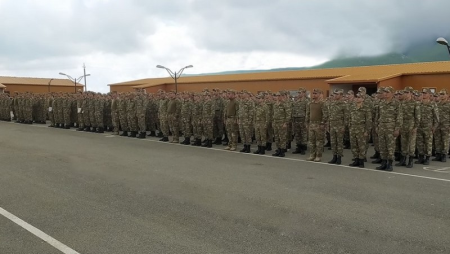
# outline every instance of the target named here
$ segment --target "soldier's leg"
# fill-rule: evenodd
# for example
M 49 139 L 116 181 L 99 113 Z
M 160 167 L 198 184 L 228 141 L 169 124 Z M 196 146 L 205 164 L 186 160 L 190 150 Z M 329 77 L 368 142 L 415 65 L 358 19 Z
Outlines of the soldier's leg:
M 319 125 L 317 126 L 318 130 L 316 136 L 316 160 L 314 161 L 320 161 L 321 157 L 322 158 L 324 139 L 325 141 L 325 131 Z
M 351 146 L 351 150 L 353 158 L 354 159 L 358 158 L 358 147 L 359 149 L 358 142 L 358 137 L 357 139 L 358 131 L 355 129 L 350 129 L 349 131 L 350 137 L 349 135 Z
M 315 133 L 316 131 L 314 127 L 315 126 L 311 124 L 309 127 L 309 132 L 308 136 L 309 140 L 309 144 L 310 156 L 308 160 L 314 160 L 316 156 L 316 152 L 317 148 L 316 146 L 317 142 Z

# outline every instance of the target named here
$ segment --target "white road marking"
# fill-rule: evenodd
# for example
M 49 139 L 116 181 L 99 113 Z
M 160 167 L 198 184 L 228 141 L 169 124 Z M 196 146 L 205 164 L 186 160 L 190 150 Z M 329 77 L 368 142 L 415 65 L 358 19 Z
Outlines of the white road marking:
M 383 171 L 374 169 L 366 168 L 353 167 L 345 165 L 340 165 L 330 164 L 322 162 L 313 162 L 301 159 L 281 157 L 263 156 L 250 153 L 240 153 L 237 151 L 231 151 L 222 149 L 212 148 L 207 148 L 195 146 L 188 145 L 181 145 L 187 147 L 212 150 L 217 151 L 233 153 L 243 155 L 252 156 L 256 156 L 264 158 L 280 159 L 310 163 L 319 164 L 328 166 L 339 167 L 350 168 L 350 169 L 370 171 L 380 173 L 384 173 L 398 175 L 425 179 L 441 181 L 446 182 L 450 182 L 450 179 L 437 178 L 411 174 L 396 172 Z M 159 140 L 149 139 L 140 139 L 143 141 L 155 142 L 163 144 L 174 145 L 180 145 L 179 143 L 161 142 Z M 446 172 L 438 171 L 434 170 L 427 170 L 431 172 L 448 173 Z M 117 136 L 123 138 L 129 138 L 127 137 Z M 71 130 L 74 131 L 76 130 Z M 89 133 L 91 132 L 86 132 Z
M 14 215 L 4 209 L 0 207 L 0 214 L 31 233 L 60 251 L 65 254 L 81 254 L 53 238 L 42 231 L 31 225 Z

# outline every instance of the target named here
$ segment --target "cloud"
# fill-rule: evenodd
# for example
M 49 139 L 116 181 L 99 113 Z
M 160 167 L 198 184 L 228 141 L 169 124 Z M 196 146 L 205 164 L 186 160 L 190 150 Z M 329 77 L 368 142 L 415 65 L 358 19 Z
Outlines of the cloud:
M 154 1 L 136 0 L 123 1 L 103 0 L 64 0 L 60 1 L 44 0 L 0 0 L 2 19 L 0 26 L 0 75 L 54 77 L 59 72 L 66 72 L 74 76 L 81 75 L 83 62 L 87 64 L 91 88 L 97 91 L 108 91 L 106 84 L 141 78 L 167 76 L 163 70 L 154 68 L 158 63 L 176 70 L 189 64 L 195 65 L 188 73 L 202 73 L 244 69 L 259 69 L 314 65 L 338 56 L 376 55 L 393 51 L 403 51 L 412 45 L 426 41 L 433 43 L 437 37 L 449 35 L 448 25 L 450 21 L 450 2 L 446 0 L 423 1 L 419 0 L 346 0 L 342 1 L 240 0 L 217 1 L 197 0 Z

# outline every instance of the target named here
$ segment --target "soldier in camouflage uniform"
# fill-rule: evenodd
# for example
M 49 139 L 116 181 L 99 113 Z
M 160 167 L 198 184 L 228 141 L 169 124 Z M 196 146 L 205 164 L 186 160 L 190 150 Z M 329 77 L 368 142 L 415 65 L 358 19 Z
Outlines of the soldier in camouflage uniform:
M 265 101 L 268 107 L 269 115 L 267 130 L 267 136 L 266 151 L 271 151 L 272 149 L 272 143 L 274 139 L 273 120 L 273 105 L 276 97 L 275 95 L 277 94 L 274 94 L 269 91 L 268 92 L 265 97 Z
M 343 142 L 345 127 L 347 124 L 347 106 L 343 98 L 343 89 L 336 89 L 332 100 L 329 105 L 329 118 L 328 116 L 331 142 L 331 145 L 333 156 L 332 160 L 327 163 L 341 165 L 341 159 L 343 156 L 343 152 L 344 146 Z
M 308 135 L 309 141 L 310 157 L 306 160 L 311 161 L 320 162 L 322 157 L 324 141 L 325 130 L 325 126 L 328 120 L 328 109 L 326 105 L 321 96 L 324 93 L 319 89 L 314 89 L 311 95 L 311 100 L 307 106 L 306 121 L 308 125 L 309 134 Z
M 169 127 L 167 114 L 168 104 L 169 101 L 166 94 L 164 93 L 160 93 L 159 105 L 158 112 L 158 117 L 160 121 L 160 132 L 161 130 L 163 136 L 160 140 L 160 141 L 167 142 L 169 141 L 168 137 L 170 132 Z
M 276 94 L 277 99 L 273 105 L 273 121 L 272 123 L 274 130 L 275 141 L 277 146 L 277 150 L 272 156 L 284 157 L 287 150 L 286 148 L 287 140 L 286 141 L 287 135 L 287 127 L 291 119 L 292 114 L 290 106 L 286 102 L 286 96 L 283 96 L 279 93 Z
M 138 123 L 136 107 L 136 94 L 134 93 L 129 93 L 127 99 L 127 108 L 126 110 L 128 126 L 130 133 L 129 137 L 136 137 L 138 132 Z
M 372 136 L 375 153 L 374 155 L 369 158 L 374 159 L 376 160 L 372 162 L 373 163 L 377 164 L 382 162 L 379 150 L 379 141 L 377 127 L 378 129 L 378 124 L 377 120 L 378 112 L 380 101 L 384 100 L 383 99 L 384 91 L 384 87 L 379 87 L 376 94 L 374 96 L 376 97 L 373 99 L 372 110 L 372 119 L 373 117 L 372 124 Z
M 244 92 L 242 99 L 239 104 L 239 112 L 238 116 L 240 133 L 243 144 L 244 142 L 244 147 L 239 152 L 250 153 L 252 140 L 253 128 L 254 107 L 254 103 L 250 96 L 249 92 Z
M 394 166 L 392 164 L 394 159 L 395 141 L 399 135 L 401 127 L 403 123 L 403 117 L 400 102 L 394 99 L 394 89 L 391 87 L 386 87 L 384 90 L 384 100 L 380 102 L 379 106 L 378 111 L 377 119 L 380 151 L 382 162 L 381 166 L 380 166 L 375 169 L 379 170 L 383 170 L 392 171 Z
M 191 119 L 194 141 L 192 144 L 194 146 L 201 146 L 202 132 L 202 119 L 201 117 L 203 109 L 203 104 L 202 99 L 200 94 L 195 94 L 194 96 L 194 100 L 192 104 L 191 115 Z
M 147 108 L 147 112 L 148 116 L 147 120 L 148 130 L 151 132 L 147 135 L 150 136 L 155 137 L 156 135 L 156 130 L 158 125 L 159 127 L 158 112 L 158 107 L 156 95 L 151 94 L 146 95 L 148 96 L 147 101 L 148 99 Z
M 146 138 L 146 132 L 147 128 L 146 121 L 146 116 L 147 106 L 148 102 L 147 97 L 144 92 L 144 90 L 139 90 L 136 96 L 136 104 L 137 116 L 139 131 L 138 138 L 142 139 Z
M 178 107 L 179 101 L 176 97 L 176 93 L 174 91 L 168 93 L 168 97 L 169 99 L 167 107 L 167 118 L 170 132 L 172 133 L 172 142 L 170 143 L 179 143 L 179 120 Z
M 54 127 L 56 126 L 55 121 L 54 113 L 53 108 L 54 99 L 54 95 L 52 92 L 47 98 L 47 108 L 48 116 L 50 123 L 49 127 Z
M 119 118 L 120 129 L 122 130 L 122 134 L 119 135 L 121 136 L 128 137 L 129 126 L 128 128 L 127 106 L 127 94 L 123 93 L 123 94 L 118 95 L 117 100 L 118 100 Z
M 89 121 L 91 125 L 90 131 L 93 132 L 95 132 L 96 131 L 98 126 L 97 125 L 98 123 L 95 117 L 96 112 L 95 111 L 95 94 L 93 93 L 89 93 L 88 98 L 88 107 L 89 117 Z
M 292 154 L 300 154 L 304 155 L 307 148 L 307 140 L 306 117 L 306 110 L 309 100 L 306 96 L 306 88 L 299 88 L 298 93 L 292 106 L 293 131 L 294 133 L 296 144 L 296 150 Z
M 215 109 L 212 100 L 211 95 L 209 92 L 205 92 L 204 95 L 203 105 L 202 110 L 202 127 L 206 142 L 201 146 L 204 147 L 210 148 L 212 147 L 213 135 L 213 121 L 215 113 Z
M 84 130 L 85 127 L 84 122 L 83 107 L 83 103 L 84 97 L 82 93 L 78 93 L 76 96 L 76 102 L 78 117 L 77 116 L 78 122 L 78 126 L 77 131 L 81 131 Z
M 105 123 L 104 118 L 105 102 L 102 94 L 96 94 L 94 98 L 94 104 L 95 118 L 97 127 L 96 132 L 99 133 L 104 133 L 104 129 Z
M 407 166 L 407 168 L 413 168 L 413 160 L 415 152 L 416 140 L 417 129 L 419 125 L 421 116 L 420 106 L 418 102 L 412 98 L 413 87 L 406 87 L 403 92 L 402 109 L 403 118 L 403 122 L 402 126 L 400 130 L 401 146 L 401 157 L 400 162 L 394 166 Z M 408 157 L 408 161 L 406 165 L 406 163 Z
M 255 136 L 258 149 L 253 153 L 262 155 L 265 154 L 267 139 L 267 129 L 269 118 L 270 120 L 268 106 L 264 99 L 264 95 L 258 95 L 256 103 L 254 106 L 254 113 L 255 111 L 254 120 Z
M 238 124 L 239 106 L 238 100 L 236 98 L 236 92 L 234 91 L 229 91 L 228 94 L 228 98 L 227 107 L 225 110 L 224 115 L 225 123 L 228 135 L 229 140 L 228 145 L 225 149 L 226 150 L 235 151 L 237 146 L 238 140 L 238 132 L 239 128 Z
M 26 93 L 25 101 L 24 105 L 25 119 L 24 123 L 28 124 L 32 124 L 33 122 L 32 107 L 33 109 L 34 100 L 33 95 L 30 93 Z
M 366 148 L 367 138 L 369 135 L 372 128 L 372 110 L 368 104 L 364 103 L 364 101 L 366 98 L 363 93 L 358 93 L 353 102 L 349 102 L 348 109 L 349 116 L 348 119 L 348 123 L 350 134 L 351 149 L 353 157 L 353 162 L 348 166 L 357 166 L 363 168 L 365 160 L 366 154 Z
M 439 114 L 437 106 L 435 102 L 430 100 L 431 96 L 431 92 L 430 89 L 424 89 L 420 108 L 421 112 L 421 117 L 419 125 L 417 131 L 417 139 L 418 161 L 415 162 L 419 164 L 429 165 L 429 162 L 432 150 L 433 133 L 436 129 L 439 123 Z
M 447 89 L 442 89 L 439 93 L 439 102 L 437 103 L 438 107 L 439 117 L 439 124 L 434 134 L 435 140 L 436 152 L 436 156 L 432 161 L 437 161 L 446 162 L 447 154 L 449 146 L 450 126 L 450 103 L 448 99 Z
M 192 118 L 193 103 L 191 94 L 187 93 L 185 93 L 182 100 L 181 105 L 181 115 L 180 115 L 182 123 L 182 132 L 184 136 L 184 141 L 181 143 L 185 145 L 190 145 L 190 138 L 193 134 L 193 129 L 192 121 L 191 116 Z
M 89 107 L 89 92 L 85 92 L 82 97 L 82 102 L 81 107 L 82 109 L 83 119 L 84 127 L 85 125 L 84 131 L 90 131 L 91 127 Z
M 105 95 L 104 96 L 104 117 L 105 127 L 105 131 L 113 131 L 112 115 L 111 108 L 112 99 L 112 95 L 110 93 Z
M 223 114 L 224 106 L 224 102 L 219 89 L 213 89 L 213 103 L 215 111 L 214 115 L 213 124 L 213 134 L 215 138 L 214 144 L 218 145 L 222 144 L 222 138 L 224 134 L 224 123 Z
M 113 93 L 111 97 L 111 116 L 113 128 L 113 135 L 119 135 L 120 123 L 119 113 L 120 115 L 119 104 L 118 95 L 117 93 Z

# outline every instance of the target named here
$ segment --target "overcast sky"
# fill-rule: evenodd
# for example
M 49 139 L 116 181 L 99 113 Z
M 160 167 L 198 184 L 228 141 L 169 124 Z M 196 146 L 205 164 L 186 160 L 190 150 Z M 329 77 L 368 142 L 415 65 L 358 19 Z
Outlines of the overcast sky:
M 83 75 L 83 62 L 91 76 L 87 78 L 88 90 L 108 92 L 107 84 L 152 77 L 164 77 L 168 75 L 164 70 L 155 68 L 158 64 L 177 70 L 191 63 L 195 67 L 184 72 L 191 74 L 226 71 L 310 66 L 315 65 L 342 55 L 355 56 L 366 56 L 401 50 L 416 42 L 435 41 L 437 37 L 450 35 L 450 0 L 246 0 L 56 0 L 0 0 L 1 19 L 0 26 L 0 75 L 55 78 L 60 71 L 76 77 Z

